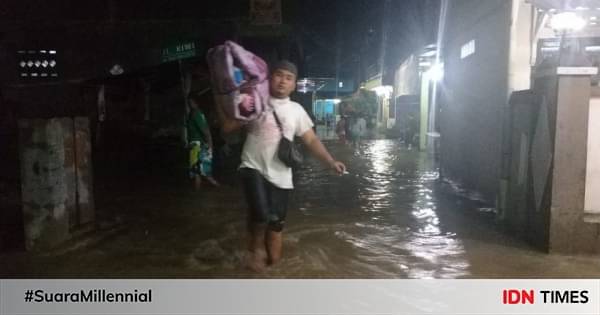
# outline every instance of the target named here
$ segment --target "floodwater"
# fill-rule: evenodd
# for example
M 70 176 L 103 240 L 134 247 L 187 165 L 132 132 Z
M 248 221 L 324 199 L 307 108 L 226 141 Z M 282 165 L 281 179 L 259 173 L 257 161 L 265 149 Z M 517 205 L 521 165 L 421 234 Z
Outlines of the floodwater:
M 234 175 L 224 176 L 222 187 L 196 192 L 190 189 L 170 167 L 172 163 L 163 161 L 117 178 L 97 174 L 96 204 L 100 217 L 110 217 L 114 226 L 102 229 L 95 234 L 108 234 L 101 241 L 84 244 L 78 249 L 43 254 L 17 253 L 4 254 L 0 263 L 1 277 L 44 277 L 249 278 L 489 278 L 600 277 L 600 257 L 549 255 L 532 248 L 504 231 L 495 223 L 493 210 L 473 196 L 462 193 L 440 179 L 437 166 L 429 155 L 405 147 L 393 140 L 373 140 L 363 142 L 359 148 L 349 148 L 330 141 L 327 146 L 336 157 L 347 164 L 349 174 L 336 176 L 325 170 L 315 161 L 309 161 L 295 176 L 296 186 L 284 231 L 284 257 L 281 263 L 259 274 L 244 269 L 245 205 Z

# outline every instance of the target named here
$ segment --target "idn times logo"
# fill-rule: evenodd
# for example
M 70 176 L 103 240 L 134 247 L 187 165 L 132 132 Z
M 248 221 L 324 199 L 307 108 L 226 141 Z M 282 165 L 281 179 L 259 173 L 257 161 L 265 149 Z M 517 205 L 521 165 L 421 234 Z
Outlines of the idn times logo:
M 534 304 L 538 303 L 549 304 L 585 304 L 589 302 L 589 290 L 542 290 L 536 291 L 532 289 L 504 289 L 502 292 L 502 304 Z

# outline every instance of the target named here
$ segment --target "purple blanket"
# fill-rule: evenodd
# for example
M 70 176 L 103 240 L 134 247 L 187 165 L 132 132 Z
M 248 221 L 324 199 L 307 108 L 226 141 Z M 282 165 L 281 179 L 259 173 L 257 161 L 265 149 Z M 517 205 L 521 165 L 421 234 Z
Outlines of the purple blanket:
M 207 54 L 207 60 L 210 71 L 212 88 L 217 106 L 222 106 L 225 112 L 229 117 L 240 120 L 249 121 L 256 119 L 263 111 L 268 101 L 269 91 L 267 76 L 268 76 L 268 69 L 266 63 L 260 58 L 232 41 L 227 41 L 223 44 L 210 49 Z

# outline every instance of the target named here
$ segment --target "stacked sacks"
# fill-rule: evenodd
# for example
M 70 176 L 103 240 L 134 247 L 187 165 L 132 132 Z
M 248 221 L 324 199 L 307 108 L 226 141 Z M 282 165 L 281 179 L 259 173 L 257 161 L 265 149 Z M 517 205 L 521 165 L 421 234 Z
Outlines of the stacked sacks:
M 213 92 L 217 106 L 222 106 L 226 115 L 232 118 L 245 121 L 250 121 L 256 119 L 263 111 L 268 101 L 269 91 L 267 76 L 268 76 L 268 68 L 266 63 L 260 58 L 232 41 L 227 41 L 223 44 L 210 49 L 207 54 L 207 60 L 211 76 L 211 83 Z

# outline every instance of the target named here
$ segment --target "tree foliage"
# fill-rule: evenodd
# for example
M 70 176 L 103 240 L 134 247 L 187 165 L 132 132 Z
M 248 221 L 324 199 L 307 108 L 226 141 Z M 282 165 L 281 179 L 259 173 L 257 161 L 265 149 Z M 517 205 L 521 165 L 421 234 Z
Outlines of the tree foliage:
M 344 103 L 348 104 L 348 111 L 356 114 L 363 115 L 369 117 L 374 117 L 377 113 L 378 100 L 375 92 L 364 89 L 361 88 L 351 96 L 342 100 Z

